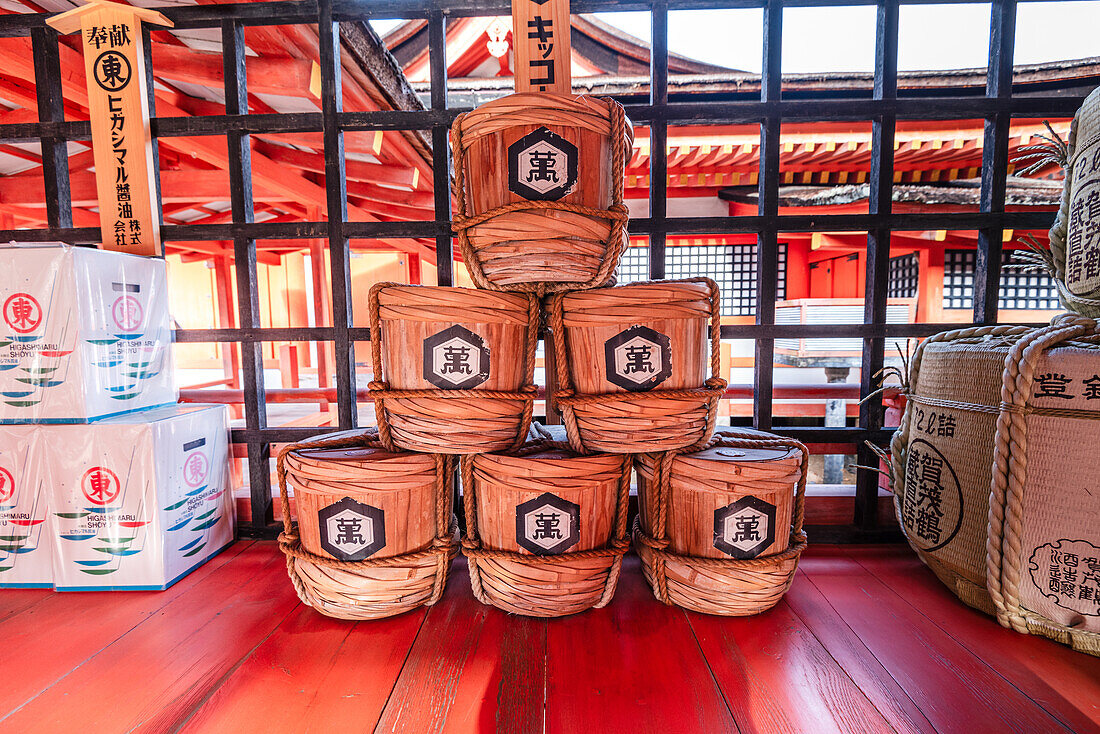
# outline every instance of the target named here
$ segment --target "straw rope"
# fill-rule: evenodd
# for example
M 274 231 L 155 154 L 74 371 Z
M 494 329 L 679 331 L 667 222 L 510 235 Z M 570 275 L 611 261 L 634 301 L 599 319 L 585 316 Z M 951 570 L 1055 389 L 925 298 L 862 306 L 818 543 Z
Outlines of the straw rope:
M 1002 387 L 1002 409 L 997 422 L 989 512 L 989 528 L 987 540 L 987 586 L 1001 624 L 1022 633 L 1037 632 L 1046 636 L 1048 631 L 1059 630 L 1056 640 L 1068 636 L 1073 645 L 1100 655 L 1100 634 L 1070 630 L 1038 614 L 1021 608 L 1019 590 L 1021 574 L 1024 497 L 1027 479 L 1028 451 L 1028 405 L 1039 360 L 1045 352 L 1075 337 L 1097 333 L 1100 328 L 1096 320 L 1070 314 L 1063 314 L 1053 319 L 1050 327 L 1032 332 L 1019 341 L 1006 359 Z
M 578 609 L 576 599 L 564 598 L 559 608 L 548 608 L 545 599 L 539 600 L 541 607 L 530 609 L 530 613 L 540 616 L 557 616 L 574 613 L 585 608 L 601 608 L 610 603 L 616 590 L 624 556 L 630 547 L 627 525 L 632 459 L 629 455 L 621 456 L 622 466 L 616 498 L 615 517 L 611 540 L 603 547 L 542 556 L 513 551 L 488 549 L 483 546 L 480 536 L 476 497 L 477 489 L 474 474 L 474 455 L 464 455 L 460 460 L 463 501 L 466 519 L 466 533 L 462 540 L 462 552 L 468 558 L 471 587 L 475 598 L 483 604 L 501 606 L 501 601 L 486 591 L 486 580 L 492 579 L 497 587 L 507 585 L 517 604 L 522 605 L 526 591 L 521 583 L 518 587 L 508 579 L 496 578 L 495 567 L 484 561 L 510 562 L 529 569 L 551 566 L 591 570 L 587 564 L 577 562 L 606 559 L 608 567 L 594 571 L 595 575 L 606 575 L 600 587 L 600 594 L 593 602 Z M 504 455 L 518 457 L 532 455 L 549 449 L 573 452 L 568 443 L 551 440 L 544 431 L 537 431 L 541 436 Z
M 809 453 L 805 446 L 796 440 L 757 432 L 724 431 L 705 442 L 700 450 L 717 447 L 736 448 L 785 448 L 798 450 L 801 454 L 800 472 L 796 487 L 788 547 L 780 552 L 750 559 L 712 558 L 682 555 L 668 550 L 670 539 L 667 531 L 672 470 L 677 457 L 692 451 L 671 451 L 655 455 L 653 484 L 655 488 L 653 510 L 648 515 L 653 518 L 652 537 L 644 532 L 640 516 L 634 520 L 634 538 L 647 569 L 655 596 L 666 605 L 674 604 L 669 594 L 668 567 L 669 563 L 685 565 L 690 573 L 705 570 L 728 577 L 729 585 L 720 598 L 699 596 L 691 600 L 691 609 L 707 613 L 733 615 L 757 613 L 773 606 L 786 591 L 793 578 L 798 559 L 808 544 L 803 528 Z
M 392 450 L 379 441 L 377 429 L 369 428 L 303 440 L 283 447 L 277 458 L 277 471 L 284 528 L 278 539 L 279 547 L 286 556 L 289 576 L 299 598 L 306 604 L 329 616 L 347 619 L 370 619 L 401 613 L 411 608 L 405 586 L 394 592 L 387 592 L 386 582 L 370 578 L 370 569 L 407 569 L 410 580 L 431 575 L 431 593 L 421 603 L 426 606 L 436 603 L 442 595 L 451 563 L 458 552 L 457 523 L 450 508 L 453 489 L 454 458 L 433 454 L 435 466 L 435 517 L 436 533 L 429 548 L 386 558 L 345 561 L 311 553 L 302 547 L 297 523 L 292 521 L 287 485 L 286 457 L 292 452 L 310 449 L 370 448 Z M 325 571 L 338 571 L 344 574 L 332 574 Z
M 624 202 L 625 166 L 633 136 L 622 106 L 610 98 L 587 98 L 606 107 L 606 115 L 595 115 L 591 104 L 582 105 L 570 97 L 544 95 L 515 95 L 460 115 L 455 120 L 451 130 L 454 171 L 455 212 L 452 219 L 452 226 L 465 263 L 476 285 L 482 289 L 533 293 L 540 297 L 548 293 L 600 287 L 610 280 L 628 242 L 625 230 L 630 216 Z M 506 204 L 478 214 L 467 212 L 465 158 L 471 141 L 482 136 L 525 124 L 552 124 L 581 127 L 610 136 L 612 203 L 606 210 L 556 201 L 525 201 Z M 607 236 L 597 244 L 601 249 L 598 268 L 589 279 L 557 282 L 544 281 L 503 283 L 486 272 L 486 264 L 470 238 L 471 230 L 500 217 L 502 227 L 508 215 L 521 212 L 566 213 L 606 221 L 610 224 Z M 541 237 L 567 237 L 583 239 L 592 234 L 576 222 L 545 215 L 537 221 Z M 515 268 L 525 255 L 520 253 L 510 258 L 510 267 Z M 540 268 L 549 271 L 557 269 L 553 263 Z
M 372 366 L 375 379 L 368 383 L 369 392 L 375 404 L 380 442 L 389 450 L 396 450 L 387 402 L 409 399 L 417 400 L 426 398 L 470 402 L 475 401 L 505 401 L 494 407 L 507 422 L 503 429 L 516 431 L 510 447 L 517 448 L 523 444 L 533 417 L 533 407 L 537 392 L 534 376 L 540 319 L 539 299 L 532 294 L 526 294 L 527 306 L 527 323 L 523 356 L 523 375 L 526 383 L 515 392 L 477 389 L 460 390 L 442 389 L 402 390 L 391 389 L 386 381 L 379 379 L 383 374 L 380 293 L 388 287 L 410 287 L 399 283 L 378 283 L 371 288 L 368 297 Z M 489 430 L 503 428 L 485 418 L 455 419 L 451 423 L 468 423 L 468 432 L 483 434 Z M 448 445 L 445 433 L 433 433 L 430 440 L 438 444 L 438 451 L 449 453 L 470 453 L 469 449 L 457 443 Z M 522 402 L 518 411 L 506 407 L 508 402 Z
M 547 303 L 549 327 L 551 331 L 558 388 L 554 394 L 554 399 L 561 409 L 569 443 L 573 450 L 583 454 L 588 452 L 575 410 L 579 407 L 594 405 L 625 405 L 633 403 L 659 405 L 662 400 L 677 399 L 699 400 L 699 410 L 706 408 L 704 427 L 700 437 L 693 442 L 687 435 L 689 445 L 681 450 L 687 452 L 702 448 L 712 436 L 717 418 L 718 403 L 728 383 L 721 376 L 721 334 L 720 293 L 717 284 L 710 278 L 698 277 L 672 281 L 647 281 L 621 286 L 622 290 L 658 283 L 705 283 L 709 292 L 710 376 L 700 388 L 671 389 L 634 392 L 591 394 L 576 394 L 570 373 L 564 326 L 563 299 L 567 294 L 557 293 L 550 296 Z M 692 415 L 683 415 L 683 423 L 694 419 Z M 595 435 L 598 429 L 587 429 Z

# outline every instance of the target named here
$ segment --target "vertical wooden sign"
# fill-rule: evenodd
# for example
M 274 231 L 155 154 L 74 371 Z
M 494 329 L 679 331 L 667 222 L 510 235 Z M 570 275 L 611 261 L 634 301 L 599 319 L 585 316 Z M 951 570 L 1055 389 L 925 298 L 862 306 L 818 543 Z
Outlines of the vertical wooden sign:
M 515 92 L 548 92 L 566 95 L 571 94 L 570 19 L 569 0 L 512 0 Z
M 141 21 L 172 27 L 172 22 L 158 12 L 101 0 L 93 0 L 88 4 L 48 19 L 47 23 L 64 35 L 80 30 L 84 55 L 93 151 L 101 226 L 101 248 L 148 256 L 161 256 L 162 248 L 155 196 L 153 158 Z

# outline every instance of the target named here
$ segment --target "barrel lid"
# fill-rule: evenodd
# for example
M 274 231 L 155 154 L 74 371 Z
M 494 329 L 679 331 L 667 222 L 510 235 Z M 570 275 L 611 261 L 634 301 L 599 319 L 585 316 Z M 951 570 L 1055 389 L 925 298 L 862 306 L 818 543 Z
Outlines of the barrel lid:
M 373 448 L 361 447 L 302 449 L 293 452 L 303 459 L 310 460 L 342 462 L 377 462 L 390 461 L 417 464 L 423 462 L 425 457 L 408 452 L 393 452 L 380 448 Z M 426 457 L 430 461 L 430 457 Z
M 748 448 L 715 446 L 683 457 L 691 459 L 721 462 L 754 462 L 779 461 L 789 458 L 798 453 L 796 449 L 789 447 L 763 448 Z

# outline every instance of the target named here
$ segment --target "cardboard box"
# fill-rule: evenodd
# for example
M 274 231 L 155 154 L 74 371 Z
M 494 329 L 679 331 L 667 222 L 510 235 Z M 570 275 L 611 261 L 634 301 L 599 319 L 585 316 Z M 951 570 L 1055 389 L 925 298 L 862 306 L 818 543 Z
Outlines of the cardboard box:
M 47 468 L 54 535 L 54 581 L 58 591 L 122 589 L 165 589 L 233 542 L 235 519 L 228 463 L 228 409 L 224 406 L 180 405 L 116 417 L 81 426 L 38 426 L 41 444 L 48 457 Z
M 51 245 L 0 247 L 0 363 L 0 423 L 45 422 L 85 422 L 130 411 L 177 402 L 172 355 L 165 261 L 87 248 Z
M 48 519 L 48 494 L 45 490 L 42 469 L 44 462 L 36 426 L 0 426 L 0 588 L 23 588 L 50 587 L 53 583 L 52 554 L 53 550 Z

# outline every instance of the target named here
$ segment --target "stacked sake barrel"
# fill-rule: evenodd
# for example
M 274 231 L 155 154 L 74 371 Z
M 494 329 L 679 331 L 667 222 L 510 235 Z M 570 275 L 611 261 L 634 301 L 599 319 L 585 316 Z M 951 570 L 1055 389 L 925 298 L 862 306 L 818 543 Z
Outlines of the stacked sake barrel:
M 1050 251 L 1035 252 L 1057 285 L 1063 305 L 1070 310 L 1042 328 L 994 325 L 941 333 L 924 341 L 914 355 L 905 386 L 907 407 L 891 447 L 891 473 L 898 521 L 917 554 L 959 598 L 1019 632 L 1046 636 L 1090 654 L 1100 655 L 1100 496 L 1095 459 L 1100 450 L 1100 302 L 1100 239 L 1095 236 L 1096 219 L 1087 203 L 1096 199 L 1100 179 L 1100 90 L 1092 92 L 1074 119 L 1067 150 L 1055 145 L 1048 160 L 1063 164 L 1066 175 L 1061 207 L 1050 233 Z
M 377 430 L 291 445 L 280 456 L 279 468 L 286 526 L 283 545 L 300 598 L 326 614 L 356 619 L 393 614 L 438 600 L 458 544 L 451 506 L 453 472 L 458 466 L 466 525 L 461 541 L 475 598 L 512 613 L 555 618 L 610 603 L 632 538 L 627 513 L 635 457 L 673 467 L 642 485 L 652 515 L 634 534 L 645 543 L 645 571 L 661 600 L 720 614 L 746 614 L 768 608 L 786 588 L 802 547 L 800 494 L 805 481 L 804 448 L 773 436 L 713 438 L 719 401 L 726 386 L 719 373 L 720 293 L 707 277 L 609 286 L 627 241 L 623 173 L 634 136 L 621 106 L 610 100 L 556 94 L 516 94 L 457 117 L 453 127 L 457 240 L 476 289 L 377 284 L 368 295 Z M 559 406 L 565 425 L 559 433 L 532 424 L 539 331 L 546 337 L 548 406 Z M 679 462 L 711 465 L 705 482 L 676 478 Z M 715 505 L 702 515 L 685 517 L 694 491 Z M 287 484 L 296 490 L 300 523 L 291 525 Z M 729 532 L 715 536 L 718 509 Z

